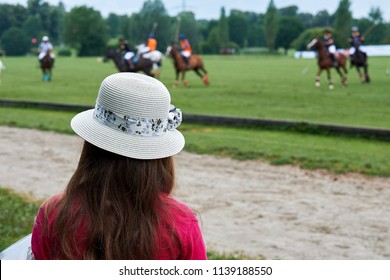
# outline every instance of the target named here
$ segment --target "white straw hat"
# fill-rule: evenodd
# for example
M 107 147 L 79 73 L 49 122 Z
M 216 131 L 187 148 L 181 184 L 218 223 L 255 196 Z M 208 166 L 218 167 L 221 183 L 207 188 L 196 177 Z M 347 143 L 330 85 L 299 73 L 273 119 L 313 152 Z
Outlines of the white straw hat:
M 92 144 L 105 150 L 128 157 L 140 159 L 154 159 L 168 157 L 178 153 L 183 149 L 185 141 L 183 135 L 175 128 L 181 124 L 182 116 L 181 111 L 170 104 L 170 95 L 167 89 L 161 82 L 154 78 L 142 74 L 132 73 L 119 73 L 108 76 L 104 79 L 99 90 L 95 108 L 79 113 L 71 120 L 71 128 L 81 137 Z

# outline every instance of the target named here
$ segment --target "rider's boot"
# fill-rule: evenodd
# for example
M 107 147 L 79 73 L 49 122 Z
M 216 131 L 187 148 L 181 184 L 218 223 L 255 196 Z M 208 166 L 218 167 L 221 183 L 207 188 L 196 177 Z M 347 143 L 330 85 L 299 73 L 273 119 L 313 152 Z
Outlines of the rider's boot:
M 332 63 L 334 67 L 338 67 L 339 66 L 337 62 L 333 53 L 330 53 L 330 57 L 332 61 Z
M 134 70 L 134 67 L 135 69 L 134 63 L 132 59 L 131 59 L 127 61 L 128 66 L 130 71 Z
M 189 57 L 182 56 L 187 70 L 189 70 L 190 66 L 189 68 Z

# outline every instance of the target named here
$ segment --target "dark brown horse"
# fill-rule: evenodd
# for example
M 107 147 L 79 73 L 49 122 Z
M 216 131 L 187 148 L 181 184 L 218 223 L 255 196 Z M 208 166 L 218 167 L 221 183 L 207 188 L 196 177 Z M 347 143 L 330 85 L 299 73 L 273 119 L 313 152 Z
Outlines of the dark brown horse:
M 323 70 L 326 70 L 327 74 L 328 82 L 329 89 L 333 89 L 334 87 L 331 77 L 330 69 L 334 67 L 341 78 L 342 85 L 346 87 L 347 81 L 347 76 L 346 78 L 347 70 L 346 65 L 347 57 L 343 52 L 339 52 L 334 53 L 337 64 L 337 66 L 334 65 L 326 49 L 322 44 L 320 39 L 314 39 L 307 45 L 308 49 L 317 51 L 318 55 L 318 63 L 319 69 L 318 67 L 317 75 L 315 80 L 315 84 L 318 88 L 320 85 L 320 76 Z M 344 73 L 341 72 L 340 68 L 343 68 Z
M 355 51 L 353 55 L 351 57 L 350 67 L 351 67 L 355 66 L 359 75 L 360 79 L 362 83 L 368 83 L 370 82 L 370 78 L 368 74 L 368 70 L 367 55 L 360 50 L 359 45 L 360 44 L 355 43 L 354 45 Z M 360 68 L 363 68 L 364 72 L 365 73 L 362 73 Z
M 53 59 L 51 56 L 51 52 L 52 51 L 48 50 L 45 56 L 42 58 L 40 68 L 41 66 L 42 73 L 42 77 L 43 81 L 51 81 L 52 77 Z
M 176 73 L 176 79 L 174 85 L 176 88 L 179 84 L 179 75 L 181 72 L 181 79 L 184 86 L 188 87 L 189 83 L 185 79 L 185 75 L 186 71 L 193 70 L 202 80 L 205 85 L 209 85 L 208 74 L 206 70 L 205 71 L 203 60 L 197 55 L 191 55 L 190 59 L 188 63 L 188 68 L 182 56 L 179 52 L 177 44 L 172 44 L 174 45 L 169 46 L 167 50 L 166 55 L 171 56 L 174 62 L 174 66 Z
M 112 50 L 111 50 L 106 53 L 106 54 L 103 60 L 105 62 L 111 59 L 113 60 L 117 68 L 120 72 L 138 72 L 143 71 L 146 75 L 154 77 L 153 76 L 152 71 L 153 67 L 153 63 L 154 62 L 149 59 L 141 57 L 139 57 L 137 62 L 135 63 L 133 68 L 130 68 L 129 64 L 122 58 L 121 54 L 116 51 Z

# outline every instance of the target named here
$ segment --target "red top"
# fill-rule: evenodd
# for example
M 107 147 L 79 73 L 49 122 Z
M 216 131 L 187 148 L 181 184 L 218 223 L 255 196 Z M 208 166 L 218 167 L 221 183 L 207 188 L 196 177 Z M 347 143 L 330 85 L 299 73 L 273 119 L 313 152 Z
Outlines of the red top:
M 154 259 L 159 260 L 179 259 L 186 260 L 203 260 L 207 259 L 204 241 L 198 223 L 198 221 L 192 210 L 185 205 L 177 201 L 172 198 L 166 197 L 172 217 L 175 221 L 176 230 L 176 234 L 181 243 L 181 249 L 179 252 L 177 244 L 172 244 L 171 238 L 169 238 L 170 232 L 165 228 L 158 227 L 158 253 Z M 46 231 L 47 235 L 45 236 L 42 234 L 44 218 L 44 209 L 46 203 L 54 203 L 60 198 L 60 194 L 48 200 L 40 207 L 34 223 L 32 234 L 32 252 L 35 259 L 40 260 L 44 260 L 53 259 L 53 255 L 56 241 L 56 234 L 53 228 L 57 213 L 55 211 L 50 215 Z M 86 246 L 85 229 L 81 228 L 77 231 L 78 250 L 80 253 L 74 259 L 83 259 L 83 252 Z

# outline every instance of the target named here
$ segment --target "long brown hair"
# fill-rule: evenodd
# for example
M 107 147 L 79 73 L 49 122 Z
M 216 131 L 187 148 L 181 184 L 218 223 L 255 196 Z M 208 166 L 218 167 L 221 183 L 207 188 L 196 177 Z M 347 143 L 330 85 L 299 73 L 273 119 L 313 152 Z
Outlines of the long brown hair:
M 68 184 L 64 194 L 55 207 L 59 210 L 54 225 L 54 229 L 57 234 L 56 253 L 55 258 L 64 259 L 71 259 L 81 254 L 84 259 L 151 259 L 156 255 L 157 243 L 157 227 L 160 222 L 161 214 L 167 208 L 161 194 L 169 195 L 172 191 L 174 184 L 174 166 L 172 157 L 152 160 L 142 160 L 124 157 L 101 149 L 85 141 L 77 169 Z M 81 227 L 86 234 L 83 240 L 77 240 L 77 234 Z M 85 251 L 81 253 L 77 247 L 78 242 L 85 242 Z M 172 240 L 178 241 L 173 235 Z

